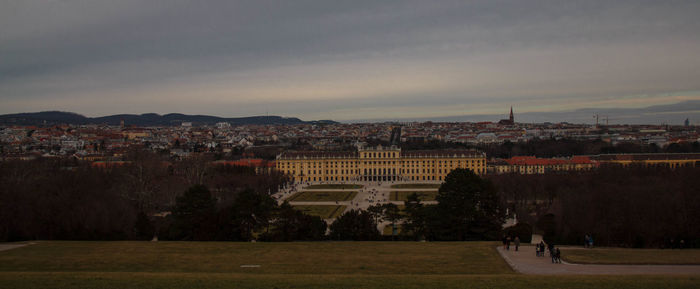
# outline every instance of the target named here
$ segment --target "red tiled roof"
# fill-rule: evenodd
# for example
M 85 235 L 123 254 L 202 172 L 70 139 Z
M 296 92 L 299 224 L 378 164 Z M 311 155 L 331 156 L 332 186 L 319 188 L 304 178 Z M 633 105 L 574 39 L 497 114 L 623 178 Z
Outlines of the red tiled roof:
M 357 151 L 296 151 L 286 151 L 281 154 L 279 158 L 282 159 L 310 158 L 357 158 L 358 156 Z
M 468 156 L 477 156 L 481 157 L 484 156 L 482 152 L 471 150 L 416 150 L 412 151 L 402 151 L 401 154 L 402 157 L 452 157 L 456 155 L 459 156 L 463 155 Z
M 128 161 L 96 161 L 92 163 L 91 166 L 97 168 L 101 168 L 116 167 L 121 166 L 132 163 Z
M 505 160 L 508 164 L 513 165 L 531 165 L 529 166 L 538 165 L 553 165 L 576 164 L 590 164 L 594 163 L 589 157 L 585 156 L 575 156 L 570 159 L 557 159 L 551 158 L 547 159 L 541 158 L 537 158 L 533 156 L 517 156 Z
M 272 167 L 276 166 L 274 161 L 269 161 L 262 159 L 240 159 L 242 160 L 228 161 L 216 161 L 212 164 L 219 165 L 241 166 L 248 167 Z
M 606 154 L 594 156 L 595 159 L 603 161 L 624 160 L 632 161 L 633 160 L 675 160 L 700 159 L 700 153 L 661 153 L 657 154 L 651 153 L 649 154 Z

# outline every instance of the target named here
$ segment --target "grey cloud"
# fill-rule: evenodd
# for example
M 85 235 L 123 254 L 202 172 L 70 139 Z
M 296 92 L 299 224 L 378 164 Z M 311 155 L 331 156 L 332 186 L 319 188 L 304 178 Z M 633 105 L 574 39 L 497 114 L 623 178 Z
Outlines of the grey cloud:
M 245 74 L 254 71 L 273 71 L 279 67 L 310 66 L 322 67 L 328 63 L 369 61 L 381 66 L 402 64 L 407 68 L 400 73 L 412 73 L 411 69 L 433 69 L 437 74 L 449 76 L 455 84 L 426 96 L 424 91 L 378 94 L 374 98 L 308 101 L 300 101 L 298 110 L 292 101 L 248 103 L 249 108 L 271 106 L 282 114 L 308 112 L 301 108 L 330 109 L 339 104 L 360 109 L 381 106 L 416 106 L 470 101 L 480 103 L 496 100 L 503 103 L 548 98 L 574 99 L 636 94 L 697 90 L 700 75 L 697 49 L 700 45 L 699 2 L 695 1 L 121 1 L 11 1 L 0 5 L 0 99 L 13 100 L 16 106 L 2 108 L 8 112 L 36 109 L 36 105 L 21 106 L 21 99 L 69 98 L 75 95 L 94 94 L 93 107 L 99 105 L 100 91 L 123 91 L 128 94 L 145 86 L 155 86 L 146 91 L 158 91 L 157 86 L 197 85 L 206 88 L 209 75 Z M 478 74 L 475 68 L 487 70 L 488 84 L 483 87 L 460 87 L 459 73 Z M 553 65 L 536 63 L 548 60 L 543 52 L 534 57 L 526 51 L 551 51 Z M 337 73 L 336 81 L 341 82 L 350 74 L 363 75 L 363 71 Z M 231 91 L 247 84 L 232 76 Z M 259 85 L 278 80 L 263 72 Z M 499 55 L 511 55 L 507 63 L 499 62 Z M 160 110 L 144 103 L 143 112 Z M 576 52 L 576 47 L 588 47 L 590 52 Z M 316 71 L 298 71 L 310 75 L 327 73 Z M 306 86 L 313 86 L 313 80 L 307 79 Z M 199 109 L 206 109 L 206 104 L 198 103 Z M 168 102 L 153 100 L 150 105 Z M 212 102 L 211 110 L 220 109 Z M 228 103 L 238 103 L 234 97 Z

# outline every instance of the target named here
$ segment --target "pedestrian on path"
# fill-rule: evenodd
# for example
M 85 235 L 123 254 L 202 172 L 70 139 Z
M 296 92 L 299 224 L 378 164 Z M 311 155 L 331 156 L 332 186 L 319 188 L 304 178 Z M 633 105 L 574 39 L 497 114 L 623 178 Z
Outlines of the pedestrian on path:
M 520 240 L 518 236 L 516 236 L 514 240 L 515 247 L 515 251 L 518 251 L 520 244 Z

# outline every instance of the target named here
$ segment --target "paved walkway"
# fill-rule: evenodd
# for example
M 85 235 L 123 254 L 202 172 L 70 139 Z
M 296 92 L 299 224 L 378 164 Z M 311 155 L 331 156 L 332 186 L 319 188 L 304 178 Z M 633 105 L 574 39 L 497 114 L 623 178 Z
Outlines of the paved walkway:
M 21 247 L 28 245 L 29 244 L 20 244 L 4 243 L 0 243 L 0 251 L 1 251 L 9 250 Z
M 515 253 L 513 245 L 509 251 L 504 250 L 501 245 L 497 249 L 499 253 L 512 268 L 516 271 L 525 274 L 554 275 L 628 275 L 667 274 L 690 275 L 700 274 L 700 266 L 696 265 L 602 265 L 580 264 L 571 264 L 563 261 L 559 264 L 551 263 L 551 259 L 548 255 L 544 257 L 536 257 L 534 246 L 521 246 L 519 251 Z

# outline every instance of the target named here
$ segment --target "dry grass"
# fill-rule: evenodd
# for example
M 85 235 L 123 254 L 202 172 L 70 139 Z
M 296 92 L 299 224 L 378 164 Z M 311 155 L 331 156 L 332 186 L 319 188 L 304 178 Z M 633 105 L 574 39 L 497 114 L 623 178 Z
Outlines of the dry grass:
M 489 242 L 311 242 L 277 243 L 187 242 L 41 242 L 26 247 L 0 252 L 0 288 L 273 288 L 506 288 L 510 289 L 527 288 L 621 288 L 699 288 L 700 276 L 527 276 L 513 273 L 494 249 L 497 243 Z M 240 268 L 245 264 L 260 265 L 260 268 Z
M 304 242 L 280 243 L 190 242 L 65 242 L 56 242 L 41 242 L 37 244 L 2 252 L 0 256 L 0 271 L 35 271 L 64 272 L 85 271 L 108 272 L 191 272 L 277 274 L 504 274 L 513 272 L 495 251 L 496 242 Z M 262 265 L 260 268 L 240 268 L 246 264 Z
M 387 289 L 400 288 L 404 289 L 427 288 L 466 288 L 543 289 L 566 288 L 576 289 L 583 288 L 618 289 L 637 288 L 641 289 L 672 288 L 698 288 L 700 278 L 696 276 L 548 276 L 504 275 L 425 275 L 421 274 L 401 275 L 307 275 L 272 274 L 203 273 L 143 273 L 121 272 L 0 272 L 0 288 L 6 289 L 15 288 L 160 288 L 168 289 L 193 288 L 301 288 L 309 289 L 320 288 L 378 288 Z
M 565 261 L 573 263 L 592 264 L 650 264 L 659 265 L 663 264 L 700 265 L 700 249 L 686 249 L 682 250 L 658 249 L 636 249 L 614 248 L 574 249 L 564 249 L 562 251 L 562 257 Z

